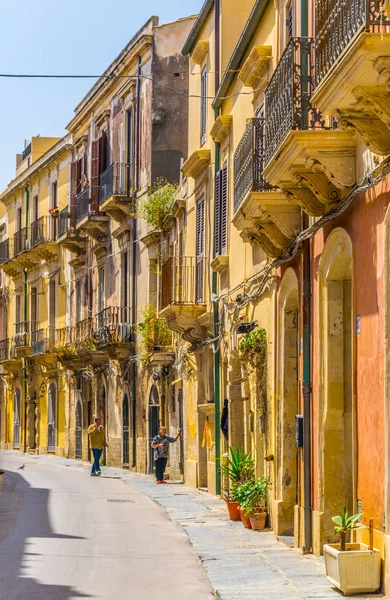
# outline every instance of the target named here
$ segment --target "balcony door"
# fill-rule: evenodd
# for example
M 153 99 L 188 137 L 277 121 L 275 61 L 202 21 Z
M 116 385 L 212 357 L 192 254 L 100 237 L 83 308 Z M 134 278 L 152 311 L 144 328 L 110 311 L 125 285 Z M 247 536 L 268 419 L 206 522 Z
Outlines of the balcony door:
M 204 287 L 204 271 L 203 267 L 205 250 L 205 198 L 203 194 L 197 201 L 196 206 L 196 262 L 195 287 L 196 285 L 195 294 L 195 299 L 197 304 L 200 304 L 204 302 L 204 295 L 203 291 Z
M 13 422 L 13 448 L 20 448 L 21 438 L 21 422 L 20 418 L 21 410 L 21 398 L 20 389 L 16 388 L 14 393 Z
M 56 446 L 56 438 L 57 408 L 57 396 L 55 384 L 51 384 L 49 388 L 48 399 L 48 452 L 55 452 Z

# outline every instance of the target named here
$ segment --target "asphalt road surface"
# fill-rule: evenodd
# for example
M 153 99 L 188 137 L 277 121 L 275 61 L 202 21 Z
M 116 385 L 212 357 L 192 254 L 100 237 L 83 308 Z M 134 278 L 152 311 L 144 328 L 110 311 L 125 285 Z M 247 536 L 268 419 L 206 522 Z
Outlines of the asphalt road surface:
M 0 600 L 71 600 L 81 598 L 97 600 L 209 600 L 213 597 L 206 573 L 190 544 L 185 533 L 148 497 L 118 479 L 107 477 L 91 477 L 85 467 L 68 467 L 38 458 L 1 453 L 0 466 L 6 471 L 0 483 Z M 16 469 L 23 463 L 26 467 L 22 470 Z

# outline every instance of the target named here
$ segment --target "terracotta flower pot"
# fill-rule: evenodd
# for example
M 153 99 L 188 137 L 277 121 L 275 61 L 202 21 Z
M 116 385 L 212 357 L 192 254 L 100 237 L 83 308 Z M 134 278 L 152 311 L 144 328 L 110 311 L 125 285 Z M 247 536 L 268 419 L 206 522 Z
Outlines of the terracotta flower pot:
M 239 510 L 240 514 L 241 520 L 243 524 L 246 528 L 251 529 L 251 523 L 249 517 L 246 516 L 244 510 L 240 508 Z
M 230 501 L 226 502 L 229 514 L 230 520 L 235 521 L 240 521 L 241 519 L 239 510 L 239 506 L 238 502 Z
M 257 512 L 250 515 L 249 518 L 251 525 L 252 529 L 259 530 L 263 530 L 265 527 L 265 525 L 267 514 L 266 512 Z

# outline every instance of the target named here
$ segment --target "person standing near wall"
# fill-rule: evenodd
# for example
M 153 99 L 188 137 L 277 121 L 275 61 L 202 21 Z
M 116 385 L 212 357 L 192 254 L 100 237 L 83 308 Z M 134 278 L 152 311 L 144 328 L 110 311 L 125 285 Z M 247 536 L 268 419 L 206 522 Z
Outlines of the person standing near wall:
M 105 436 L 105 432 L 104 428 L 102 424 L 101 418 L 96 417 L 93 424 L 89 426 L 88 431 L 90 442 L 91 449 L 93 454 L 94 461 L 92 465 L 91 476 L 101 476 L 100 459 L 103 451 L 105 447 L 108 447 Z
M 169 454 L 169 444 L 177 441 L 181 434 L 182 430 L 179 429 L 176 437 L 171 437 L 166 435 L 166 427 L 161 427 L 157 436 L 153 440 L 151 446 L 154 450 L 155 469 L 156 479 L 156 484 L 165 484 L 164 478 L 164 474 Z

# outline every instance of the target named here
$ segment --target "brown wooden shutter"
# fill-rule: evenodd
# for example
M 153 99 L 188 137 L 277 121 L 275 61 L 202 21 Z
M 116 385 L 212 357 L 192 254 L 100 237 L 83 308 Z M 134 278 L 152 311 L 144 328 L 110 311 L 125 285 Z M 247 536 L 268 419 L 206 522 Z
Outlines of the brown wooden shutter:
M 221 216 L 221 171 L 216 173 L 215 188 L 214 213 L 214 256 L 218 256 L 220 253 L 220 238 Z
M 84 177 L 82 178 L 83 180 L 83 187 L 85 187 L 86 183 L 86 182 L 88 179 L 88 163 L 87 156 L 85 153 L 82 158 L 82 173 Z
M 100 139 L 92 141 L 91 173 L 90 184 L 91 185 L 90 206 L 90 210 L 94 213 L 98 212 L 99 206 L 100 179 L 100 151 L 101 143 Z
M 205 247 L 204 214 L 205 208 L 204 195 L 202 195 L 197 202 L 196 211 L 196 270 L 195 293 L 195 302 L 198 304 L 203 303 L 204 299 L 204 255 Z
M 73 227 L 75 226 L 77 217 L 76 215 L 77 199 L 77 168 L 78 166 L 77 161 L 71 162 L 70 189 L 70 226 Z
M 227 165 L 225 164 L 221 172 L 221 178 L 220 185 L 221 183 L 220 206 L 220 254 L 225 255 L 227 251 L 227 227 L 228 205 L 228 176 Z

